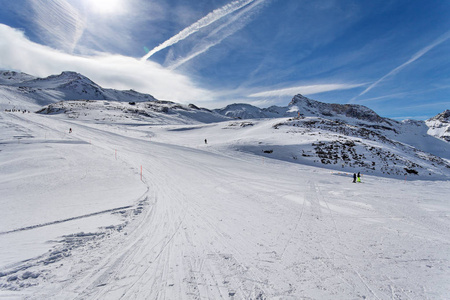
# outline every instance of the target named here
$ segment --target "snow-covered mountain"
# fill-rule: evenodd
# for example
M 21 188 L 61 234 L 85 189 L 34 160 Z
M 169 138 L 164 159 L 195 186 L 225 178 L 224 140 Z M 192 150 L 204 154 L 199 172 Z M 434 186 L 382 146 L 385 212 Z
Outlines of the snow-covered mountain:
M 346 104 L 334 104 L 324 103 L 310 99 L 299 94 L 294 97 L 288 106 L 288 113 L 297 113 L 304 116 L 324 116 L 330 118 L 340 118 L 345 117 L 371 122 L 380 123 L 385 121 L 385 119 L 381 117 L 372 110 L 362 105 Z
M 445 111 L 426 121 L 426 123 L 429 129 L 428 134 L 439 138 L 444 140 L 448 142 L 450 142 L 450 110 L 445 110 Z
M 320 164 L 336 170 L 346 170 L 353 171 L 360 168 L 364 172 L 387 176 L 402 176 L 406 174 L 417 175 L 423 178 L 437 175 L 445 177 L 450 176 L 449 112 L 448 110 L 427 121 L 406 120 L 401 122 L 381 117 L 372 110 L 364 106 L 348 104 L 331 104 L 319 102 L 297 94 L 286 107 L 273 106 L 265 109 L 261 109 L 245 104 L 234 104 L 216 112 L 239 119 L 266 118 L 282 117 L 287 118 L 273 124 L 273 128 L 290 136 L 291 141 L 287 144 L 282 141 L 272 141 L 255 145 L 246 145 L 244 150 L 256 153 L 267 153 L 264 155 L 286 160 L 295 160 L 310 164 Z
M 285 107 L 275 106 L 263 109 L 247 104 L 233 104 L 221 109 L 211 110 L 200 108 L 193 104 L 183 105 L 169 101 L 159 101 L 151 96 L 132 91 L 120 91 L 103 88 L 81 74 L 70 72 L 65 72 L 45 78 L 34 78 L 27 74 L 12 72 L 4 72 L 1 77 L 4 84 L 0 85 L 0 93 L 14 105 L 20 100 L 38 103 L 47 103 L 38 112 L 42 114 L 62 115 L 74 120 L 105 123 L 164 125 L 199 125 L 207 123 L 231 122 L 223 127 L 229 129 L 241 129 L 242 133 L 257 124 L 266 130 L 259 134 L 259 138 L 265 141 L 255 144 L 254 137 L 230 137 L 229 144 L 236 145 L 236 149 L 264 155 L 283 160 L 294 160 L 299 163 L 318 165 L 337 170 L 358 171 L 385 176 L 403 176 L 410 173 L 418 178 L 450 178 L 449 110 L 427 121 L 408 120 L 401 122 L 379 116 L 376 112 L 364 106 L 349 104 L 334 104 L 324 103 L 299 95 L 294 96 L 291 102 Z M 245 119 L 247 122 L 236 121 Z
M 310 99 L 300 94 L 297 94 L 286 107 L 273 106 L 263 109 L 247 104 L 233 104 L 221 109 L 213 110 L 219 113 L 234 118 L 242 119 L 265 118 L 311 116 L 317 116 L 334 119 L 342 119 L 343 117 L 378 123 L 386 122 L 387 119 L 381 117 L 372 110 L 362 105 L 344 104 L 333 104 L 325 103 Z
M 129 102 L 134 102 L 155 101 L 156 99 L 150 95 L 137 92 L 133 90 L 122 91 L 104 88 L 100 86 L 88 78 L 76 72 L 63 72 L 58 75 L 52 75 L 45 78 L 37 78 L 27 74 L 7 71 L 3 71 L 0 76 L 0 105 L 7 109 L 29 109 L 34 110 L 42 106 L 61 101 L 86 99 L 122 101 Z
M 388 131 L 399 133 L 404 132 L 415 131 L 423 133 L 425 129 L 429 135 L 439 138 L 446 141 L 450 141 L 450 110 L 447 110 L 426 121 L 407 120 L 400 122 L 387 118 L 382 117 L 369 108 L 361 105 L 347 104 L 339 104 L 325 103 L 310 99 L 298 93 L 286 107 L 274 106 L 262 109 L 248 104 L 232 104 L 220 109 L 215 109 L 214 111 L 230 118 L 241 119 L 274 118 L 285 117 L 318 117 L 330 120 L 336 120 L 360 126 L 364 126 L 374 129 L 384 129 Z
M 20 72 L 10 71 L 0 71 L 0 85 L 9 85 L 26 81 L 32 80 L 38 78 L 28 74 Z

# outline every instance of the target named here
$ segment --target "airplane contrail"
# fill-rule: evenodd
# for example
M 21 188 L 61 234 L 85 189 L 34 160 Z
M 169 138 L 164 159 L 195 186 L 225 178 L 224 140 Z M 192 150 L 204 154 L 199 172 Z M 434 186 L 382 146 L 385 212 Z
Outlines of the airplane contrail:
M 253 0 L 255 1 L 244 8 L 235 15 L 228 21 L 217 28 L 210 32 L 208 36 L 204 38 L 202 42 L 195 46 L 193 50 L 185 57 L 177 60 L 169 65 L 168 69 L 173 70 L 177 68 L 187 62 L 199 55 L 207 51 L 212 47 L 222 42 L 226 38 L 241 29 L 247 24 L 249 23 L 253 15 L 257 13 L 257 9 L 255 12 L 255 8 L 266 2 L 268 0 Z
M 226 5 L 211 12 L 207 15 L 201 19 L 194 23 L 177 34 L 164 42 L 158 46 L 154 48 L 141 58 L 142 61 L 146 60 L 154 54 L 180 41 L 185 39 L 191 35 L 195 33 L 201 29 L 219 20 L 229 14 L 255 1 L 256 0 L 236 0 Z
M 395 68 L 385 75 L 372 84 L 368 87 L 362 92 L 361 93 L 350 100 L 351 101 L 355 100 L 356 98 L 365 94 L 372 89 L 382 81 L 388 77 L 393 75 L 397 73 L 410 64 L 414 62 L 418 59 L 437 46 L 446 41 L 450 38 L 450 31 L 447 31 L 446 33 L 442 35 L 432 43 L 426 47 L 425 47 L 416 53 L 407 61 L 401 65 Z
M 301 86 L 287 88 L 275 90 L 271 90 L 262 92 L 259 92 L 248 95 L 248 97 L 272 97 L 289 96 L 297 94 L 300 92 L 304 95 L 308 95 L 332 91 L 351 89 L 353 89 L 361 86 L 365 84 L 344 84 L 335 83 L 331 84 L 321 84 Z

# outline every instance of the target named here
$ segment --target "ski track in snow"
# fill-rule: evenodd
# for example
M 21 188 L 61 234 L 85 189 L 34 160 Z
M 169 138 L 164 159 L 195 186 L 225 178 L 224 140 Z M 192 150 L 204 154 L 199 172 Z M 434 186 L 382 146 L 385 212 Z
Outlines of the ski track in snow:
M 188 139 L 198 136 L 199 143 L 194 147 L 178 144 L 179 132 L 172 133 L 163 127 L 140 128 L 110 124 L 81 123 L 47 116 L 2 114 L 2 127 L 21 131 L 21 139 L 2 136 L 0 152 L 21 142 L 30 147 L 38 142 L 44 144 L 48 139 L 56 141 L 52 147 L 57 150 L 65 146 L 61 141 L 68 141 L 72 147 L 91 147 L 92 155 L 101 159 L 109 152 L 119 170 L 128 170 L 147 191 L 130 205 L 117 206 L 123 210 L 137 208 L 122 230 L 113 232 L 105 238 L 86 242 L 70 251 L 70 255 L 50 264 L 31 264 L 22 270 L 20 260 L 14 266 L 14 272 L 4 265 L 0 271 L 0 298 L 41 299 L 336 299 L 436 299 L 448 297 L 450 289 L 450 267 L 449 263 L 450 229 L 448 195 L 450 182 L 406 182 L 364 175 L 362 184 L 352 184 L 350 178 L 330 175 L 328 170 L 266 159 L 213 146 L 213 140 L 220 140 L 220 131 L 208 139 L 209 145 L 202 145 L 203 131 L 213 134 L 208 127 L 184 131 Z M 51 228 L 57 225 L 58 221 L 39 223 Z M 40 275 L 30 279 L 23 275 L 25 271 Z M 1 233 L 10 236 L 18 234 L 15 229 Z M 70 126 L 75 133 L 68 138 L 65 132 Z M 13 187 L 6 181 L 0 181 L 0 187 Z M 32 226 L 22 226 L 29 231 L 38 230 Z M 139 177 L 139 165 L 143 170 L 142 182 Z M 103 215 L 116 209 L 99 210 Z M 85 213 L 85 217 L 96 217 L 95 213 Z M 67 222 L 71 218 L 59 218 Z M 38 259 L 30 257 L 29 262 Z
M 47 226 L 58 224 L 71 221 L 90 217 L 95 216 L 101 214 L 111 213 L 114 212 L 131 208 L 133 206 L 122 206 L 124 207 L 115 208 L 97 212 L 85 215 L 73 217 L 71 218 L 49 222 L 41 224 L 34 225 L 26 227 L 3 232 L 0 232 L 0 235 L 8 234 L 20 231 L 30 230 L 42 227 Z

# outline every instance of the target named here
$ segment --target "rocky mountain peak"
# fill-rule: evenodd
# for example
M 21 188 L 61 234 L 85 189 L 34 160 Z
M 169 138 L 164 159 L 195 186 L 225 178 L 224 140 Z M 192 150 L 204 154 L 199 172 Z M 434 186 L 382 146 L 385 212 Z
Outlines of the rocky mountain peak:
M 325 103 L 310 99 L 300 94 L 298 94 L 293 98 L 289 104 L 290 108 L 296 107 L 299 113 L 305 115 L 310 115 L 331 117 L 339 115 L 371 122 L 383 122 L 384 118 L 380 117 L 377 113 L 367 107 L 361 105 L 351 104 L 333 104 Z
M 300 94 L 296 94 L 288 105 L 289 106 L 293 106 L 299 104 L 304 104 L 308 106 L 312 106 L 312 102 L 318 102 L 313 100 L 312 100 Z
M 425 122 L 429 128 L 428 133 L 429 134 L 446 141 L 450 143 L 450 110 L 448 109 L 443 112 L 433 117 L 426 121 Z
M 428 121 L 439 121 L 445 123 L 450 123 L 450 110 L 448 109 L 443 112 L 429 119 Z
M 63 84 L 67 84 L 71 82 L 81 82 L 87 84 L 93 85 L 97 85 L 97 84 L 90 80 L 90 79 L 79 73 L 71 71 L 65 71 L 58 75 L 52 75 L 46 78 L 44 78 L 44 80 L 53 81 L 51 80 L 57 81 L 61 81 L 65 83 Z

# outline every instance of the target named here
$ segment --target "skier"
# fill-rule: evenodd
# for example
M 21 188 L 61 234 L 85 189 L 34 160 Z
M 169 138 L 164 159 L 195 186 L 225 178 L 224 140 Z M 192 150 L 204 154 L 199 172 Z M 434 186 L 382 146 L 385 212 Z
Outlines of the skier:
M 361 183 L 360 171 L 359 173 L 358 171 L 357 178 L 357 182 Z
M 204 140 L 205 144 L 207 144 L 207 139 Z
M 72 130 L 73 129 L 69 128 L 69 133 L 72 133 Z
M 355 172 L 353 175 L 353 183 L 356 183 L 357 176 Z

